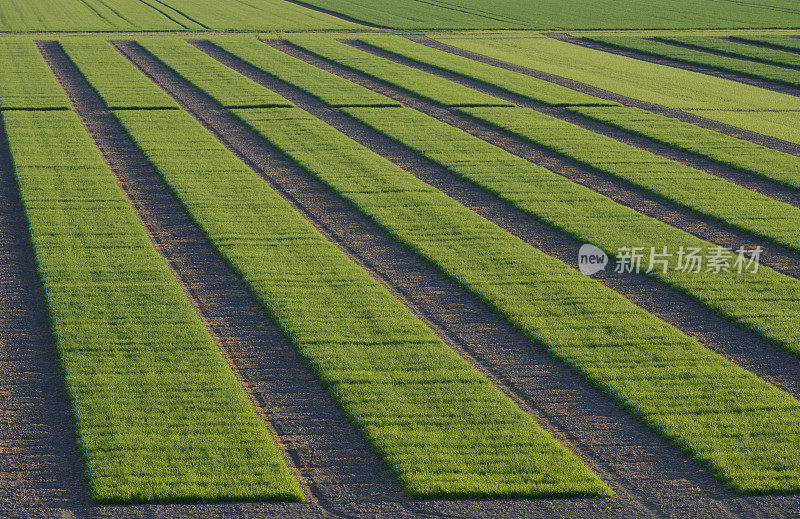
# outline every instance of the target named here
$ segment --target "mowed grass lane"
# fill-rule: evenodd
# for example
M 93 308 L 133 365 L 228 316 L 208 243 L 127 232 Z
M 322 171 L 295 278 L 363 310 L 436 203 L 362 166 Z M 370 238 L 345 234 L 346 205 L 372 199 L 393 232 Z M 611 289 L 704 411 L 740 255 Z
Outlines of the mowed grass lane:
M 225 107 L 257 107 L 292 106 L 292 104 L 280 96 L 264 88 L 253 81 L 231 70 L 182 39 L 171 37 L 137 38 L 136 42 L 151 54 L 186 80 L 194 84 L 209 96 Z
M 791 52 L 796 52 L 800 51 L 800 39 L 782 35 L 778 36 L 774 35 L 760 35 L 756 36 L 750 35 L 732 35 L 731 38 L 737 40 L 747 43 L 751 43 L 767 45 L 777 48 L 787 50 Z
M 600 284 L 530 246 L 472 212 L 390 162 L 354 142 L 300 109 L 235 110 L 238 115 L 307 171 L 321 180 L 411 249 L 422 255 L 510 320 L 536 343 L 571 365 L 637 416 L 691 453 L 738 491 L 756 493 L 797 491 L 800 487 L 800 401 L 707 349 Z
M 359 41 L 375 47 L 412 60 L 479 81 L 535 101 L 557 106 L 584 105 L 599 105 L 612 106 L 620 104 L 573 90 L 566 87 L 527 75 L 490 65 L 420 44 L 401 36 L 383 35 L 360 37 Z
M 343 66 L 363 73 L 399 88 L 413 92 L 427 99 L 445 106 L 511 106 L 512 104 L 497 98 L 422 71 L 405 66 L 360 50 L 338 41 L 332 36 L 311 36 L 301 35 L 286 37 L 289 42 L 312 53 L 335 62 Z
M 322 380 L 412 496 L 421 497 L 611 495 L 610 488 L 473 367 L 451 349 L 382 286 L 331 243 L 262 180 L 184 111 L 124 111 L 116 114 L 217 249 L 237 271 Z M 339 171 L 353 189 L 392 196 L 381 179 L 371 180 L 355 162 Z M 285 114 L 285 109 L 265 109 L 265 113 Z M 422 185 L 419 195 L 424 196 L 432 190 Z
M 640 135 L 674 148 L 688 152 L 737 169 L 800 190 L 800 157 L 772 149 L 672 118 L 633 107 L 570 107 L 571 111 L 603 123 L 611 125 L 633 134 Z
M 678 205 L 794 250 L 800 252 L 800 209 L 710 174 L 665 158 L 532 109 L 517 107 L 512 108 L 475 107 L 459 109 L 464 113 L 528 140 L 534 144 L 549 149 L 610 176 L 619 178 Z
M 677 251 L 698 248 L 706 258 L 718 246 L 617 203 L 603 195 L 429 116 L 408 108 L 389 109 L 349 108 L 346 113 L 452 172 L 492 192 L 521 210 L 583 241 L 594 244 L 613 256 L 624 247 L 641 247 L 641 271 L 651 267 L 651 248 L 662 254 L 665 246 L 670 256 L 654 257 L 652 276 L 669 286 L 677 288 L 712 310 L 795 353 L 800 355 L 800 281 L 762 266 L 753 274 L 751 266 L 743 276 L 737 273 L 735 252 L 729 257 L 728 268 L 733 271 L 706 272 L 706 265 L 698 272 L 679 270 Z
M 79 69 L 96 91 L 102 92 L 101 96 L 108 109 L 141 108 L 178 108 L 178 104 L 139 71 L 106 40 L 94 37 L 83 38 L 60 38 L 59 43 L 71 60 Z
M 20 189 L 70 395 L 73 400 L 79 440 L 85 457 L 92 500 L 99 502 L 178 501 L 247 499 L 304 501 L 304 495 L 268 431 L 164 260 L 159 256 L 137 216 L 76 115 L 71 111 L 16 111 L 3 113 Z
M 660 41 L 624 36 L 592 36 L 587 39 L 622 49 L 631 50 L 684 63 L 699 65 L 796 87 L 800 87 L 800 70 L 794 70 L 770 64 L 739 59 L 735 57 L 718 55 L 694 48 L 690 48 L 674 45 Z
M 252 65 L 305 92 L 318 98 L 333 107 L 358 106 L 400 106 L 399 102 L 359 85 L 329 73 L 287 54 L 253 38 L 242 39 L 222 38 L 210 39 L 212 43 Z
M 34 42 L 29 39 L 8 38 L 0 41 L 0 110 L 23 109 L 71 109 L 69 102 L 38 50 Z
M 740 58 L 749 58 L 778 65 L 795 68 L 800 67 L 800 54 L 773 49 L 720 39 L 721 38 L 698 36 L 661 36 L 656 39 L 669 43 L 676 43 L 691 46 L 703 50 L 709 50 Z

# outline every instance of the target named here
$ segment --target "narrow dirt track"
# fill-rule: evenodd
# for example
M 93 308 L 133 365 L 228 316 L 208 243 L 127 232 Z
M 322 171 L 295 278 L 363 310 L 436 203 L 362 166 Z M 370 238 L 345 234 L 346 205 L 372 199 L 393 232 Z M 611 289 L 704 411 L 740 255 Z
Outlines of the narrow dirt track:
M 533 101 L 518 95 L 512 94 L 497 87 L 406 58 L 363 43 L 357 40 L 342 40 L 359 49 L 404 65 L 421 70 L 468 87 L 511 102 L 518 106 L 529 108 L 550 116 L 566 121 L 598 134 L 606 136 L 636 148 L 644 150 L 708 173 L 793 206 L 800 207 L 800 191 L 713 161 L 651 140 L 645 137 L 637 136 L 607 124 L 589 119 L 569 111 L 563 107 L 556 107 Z
M 724 488 L 705 471 L 630 416 L 541 349 L 535 348 L 505 321 L 432 266 L 387 236 L 381 229 L 271 146 L 242 122 L 132 42 L 116 42 L 117 48 L 176 100 L 240 158 L 263 177 L 322 232 L 437 331 L 444 340 L 470 360 L 558 438 L 586 460 L 615 488 L 620 497 L 613 500 L 572 499 L 554 500 L 411 501 L 407 506 L 417 513 L 444 514 L 454 517 L 471 517 L 495 514 L 524 517 L 556 515 L 565 511 L 574 516 L 668 516 L 688 509 L 688 515 L 713 517 L 779 515 L 778 507 L 797 507 L 795 498 L 743 498 Z
M 164 182 L 56 42 L 40 42 L 40 49 L 98 147 L 126 193 L 158 249 L 170 265 L 231 365 L 300 477 L 312 501 L 308 504 L 280 503 L 106 507 L 87 507 L 86 516 L 132 516 L 139 512 L 156 517 L 197 515 L 258 517 L 269 516 L 294 517 L 374 517 L 385 513 L 393 517 L 412 517 L 402 504 L 405 499 L 401 489 L 347 418 L 257 301 L 214 249 Z
M 552 171 L 602 194 L 621 204 L 706 240 L 733 249 L 743 246 L 750 248 L 759 245 L 764 249 L 762 263 L 784 274 L 800 278 L 800 254 L 709 218 L 702 217 L 693 211 L 683 208 L 624 181 L 596 171 L 577 162 L 535 145 L 526 140 L 451 109 L 439 105 L 305 51 L 281 40 L 270 40 L 269 44 L 289 54 L 330 72 L 394 99 L 406 106 L 427 114 Z
M 308 94 L 258 69 L 207 41 L 196 40 L 191 43 L 222 63 L 286 98 L 299 107 L 456 200 L 460 203 L 535 247 L 577 269 L 578 251 L 582 243 L 526 214 L 476 185 L 458 177 L 441 167 Z M 776 348 L 708 310 L 689 298 L 644 275 L 616 274 L 610 267 L 594 278 L 709 347 L 800 398 L 800 363 L 794 355 Z
M 49 322 L 45 300 L 39 280 L 25 215 L 20 201 L 3 123 L 0 116 L 0 308 L 3 312 L 0 316 L 0 518 L 25 518 L 74 517 L 74 511 L 85 505 L 87 493 L 67 392 Z
M 633 106 L 690 123 L 728 135 L 753 142 L 760 145 L 795 155 L 800 155 L 800 144 L 794 143 L 746 130 L 692 114 L 682 110 L 645 102 L 625 96 L 587 84 L 552 74 L 516 65 L 480 54 L 469 51 L 426 37 L 408 37 L 413 41 L 460 56 L 548 81 L 557 84 L 607 100 L 616 101 L 628 106 Z
M 618 48 L 613 46 L 572 36 L 562 33 L 547 33 L 548 37 L 589 48 L 648 62 L 691 71 L 742 83 L 777 92 L 800 97 L 800 88 L 750 76 L 744 74 L 726 71 L 707 66 L 685 62 L 632 50 Z

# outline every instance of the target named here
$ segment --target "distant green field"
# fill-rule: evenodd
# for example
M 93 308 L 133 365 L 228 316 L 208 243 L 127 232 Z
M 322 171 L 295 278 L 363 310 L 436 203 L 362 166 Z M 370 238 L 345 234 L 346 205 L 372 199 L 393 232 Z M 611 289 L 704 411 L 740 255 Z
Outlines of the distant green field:
M 546 29 L 624 29 L 735 28 L 800 27 L 800 9 L 795 1 L 787 0 L 756 0 L 749 2 L 735 2 L 707 0 L 662 2 L 651 0 L 620 0 L 613 2 L 601 0 L 564 1 L 554 0 L 541 0 L 537 2 L 522 2 L 518 0 L 451 0 L 447 2 L 438 1 L 400 0 L 378 3 L 367 0 L 306 0 L 306 3 L 338 12 L 369 23 L 399 29 L 518 29 L 523 28 Z

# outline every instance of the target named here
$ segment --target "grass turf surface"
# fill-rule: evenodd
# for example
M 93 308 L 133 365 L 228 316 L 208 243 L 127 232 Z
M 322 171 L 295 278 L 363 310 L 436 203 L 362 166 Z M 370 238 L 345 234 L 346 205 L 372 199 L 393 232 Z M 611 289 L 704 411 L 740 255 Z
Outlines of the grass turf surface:
M 181 501 L 247 499 L 304 500 L 304 496 L 267 429 L 162 257 L 157 253 L 140 221 L 73 111 L 44 112 L 16 111 L 3 114 L 12 149 L 16 172 L 57 341 L 75 411 L 79 441 L 86 460 L 91 498 L 97 502 Z
M 689 112 L 702 117 L 705 117 L 740 128 L 770 136 L 800 145 L 800 112 L 754 112 L 732 111 L 715 111 L 697 110 Z
M 522 242 L 391 163 L 370 152 L 300 109 L 236 110 L 237 114 L 315 177 L 323 181 L 402 242 L 477 295 L 522 330 L 536 343 L 561 358 L 654 428 L 706 464 L 726 483 L 744 493 L 787 492 L 800 490 L 800 402 L 707 349 L 600 284 Z
M 70 104 L 49 68 L 32 40 L 18 39 L 2 39 L 0 43 L 0 110 L 17 109 L 71 109 Z
M 69 57 L 103 99 L 107 107 L 111 109 L 134 108 L 178 108 L 178 104 L 154 84 L 120 53 L 105 40 L 96 38 L 63 38 L 58 41 Z
M 702 304 L 796 354 L 800 354 L 800 329 L 794 324 L 800 322 L 800 281 L 763 267 L 755 274 L 740 275 L 735 272 L 697 273 L 676 271 L 678 259 L 675 253 L 681 248 L 698 247 L 706 253 L 715 248 L 713 244 L 621 205 L 600 194 L 426 115 L 407 108 L 394 109 L 353 108 L 345 110 L 348 114 L 460 176 L 494 193 L 523 211 L 586 242 L 592 243 L 612 255 L 622 247 L 643 247 L 642 268 L 647 269 L 650 264 L 651 246 L 660 252 L 665 246 L 673 255 L 667 258 L 668 272 L 658 263 L 654 263 L 653 277 L 688 294 Z
M 392 470 L 410 495 L 418 497 L 611 495 L 611 490 L 574 455 L 564 448 L 474 368 L 452 350 L 383 287 L 332 244 L 263 181 L 236 158 L 184 111 L 130 111 L 117 114 L 210 240 L 247 283 Z M 358 170 L 344 170 L 353 185 L 365 189 L 381 189 L 380 183 L 365 185 Z M 266 113 L 284 114 L 284 109 L 266 109 Z

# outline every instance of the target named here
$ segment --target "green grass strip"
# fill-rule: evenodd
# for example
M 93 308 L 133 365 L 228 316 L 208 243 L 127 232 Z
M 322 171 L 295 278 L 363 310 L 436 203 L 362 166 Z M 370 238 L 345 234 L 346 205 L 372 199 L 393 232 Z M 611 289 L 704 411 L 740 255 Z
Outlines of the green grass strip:
M 32 40 L 12 39 L 5 39 L 0 42 L 0 109 L 4 110 L 15 109 L 71 109 L 70 103 Z
M 645 270 L 650 266 L 651 246 L 659 253 L 665 248 L 674 255 L 668 258 L 667 271 L 657 262 L 651 275 L 665 284 L 685 293 L 712 310 L 795 353 L 800 354 L 800 281 L 762 266 L 756 273 L 740 275 L 736 272 L 705 272 L 695 273 L 679 271 L 677 252 L 680 248 L 700 247 L 704 257 L 714 249 L 715 245 L 624 206 L 592 190 L 429 116 L 408 108 L 391 109 L 349 108 L 346 113 L 449 170 L 456 175 L 487 189 L 521 210 L 588 243 L 592 243 L 612 255 L 622 247 L 644 247 L 642 265 Z
M 800 144 L 800 111 L 786 112 L 762 112 L 703 110 L 687 110 L 689 113 L 714 120 L 740 128 L 795 143 Z
M 764 44 L 790 51 L 800 51 L 800 39 L 786 36 L 760 35 L 761 36 L 738 35 L 732 35 L 731 38 L 744 42 L 749 43 Z
M 244 107 L 293 106 L 289 101 L 220 63 L 180 38 L 172 37 L 149 37 L 145 38 L 137 38 L 136 42 L 183 78 L 196 86 L 225 107 Z
M 252 65 L 313 96 L 334 107 L 357 106 L 400 106 L 399 102 L 357 84 L 325 71 L 252 38 L 245 39 L 213 38 L 211 42 Z
M 421 322 L 396 298 L 315 229 L 257 175 L 237 159 L 187 113 L 168 111 L 130 111 L 117 114 L 204 232 L 247 283 L 390 468 L 397 474 L 408 493 L 415 497 L 612 495 L 610 489 L 588 468 Z M 385 191 L 385 182 L 367 180 L 356 162 L 338 172 L 352 188 L 376 193 Z M 263 111 L 291 122 L 297 109 L 268 109 Z M 433 193 L 430 187 L 422 186 L 414 195 L 425 198 Z
M 333 37 L 300 35 L 287 37 L 288 41 L 314 54 L 331 60 L 341 65 L 415 94 L 445 106 L 510 106 L 513 104 L 492 96 L 414 68 L 408 67 L 355 48 L 338 41 Z
M 112 109 L 129 108 L 178 108 L 178 104 L 162 90 L 154 84 L 120 53 L 102 38 L 63 38 L 59 42 L 62 47 L 89 82 L 100 95 L 108 108 Z
M 4 114 L 17 176 L 70 394 L 73 400 L 79 440 L 85 456 L 92 499 L 98 502 L 140 502 L 255 499 L 304 501 L 304 495 L 263 423 L 163 258 L 156 251 L 146 231 L 76 115 L 71 111 L 11 111 Z
M 601 284 L 536 249 L 469 210 L 437 190 L 299 109 L 239 110 L 235 112 L 298 163 L 397 238 L 489 304 L 530 337 L 614 397 L 623 406 L 711 467 L 726 482 L 741 492 L 786 492 L 800 490 L 800 401 L 709 350 Z
M 631 50 L 684 63 L 699 65 L 787 85 L 800 87 L 800 71 L 763 63 L 742 60 L 734 57 L 716 55 L 700 50 L 672 45 L 663 42 L 625 36 L 593 36 L 585 38 L 623 49 Z
M 615 106 L 620 104 L 576 91 L 547 81 L 480 62 L 426 46 L 398 35 L 365 36 L 358 39 L 364 43 L 413 60 L 476 80 L 535 101 L 557 106 L 580 105 L 594 105 Z
M 800 209 L 745 188 L 710 174 L 670 160 L 531 109 L 515 107 L 511 108 L 477 107 L 460 109 L 461 111 L 595 169 L 601 172 L 624 180 L 679 205 L 800 252 Z
M 605 108 L 583 107 L 574 107 L 569 110 L 590 118 L 613 126 L 634 134 L 643 136 L 671 147 L 685 151 L 760 177 L 774 181 L 793 188 L 800 188 L 800 157 L 785 153 L 672 118 L 633 107 L 611 107 Z
M 733 57 L 754 59 L 791 67 L 800 67 L 800 54 L 745 44 L 747 43 L 734 42 L 713 37 L 693 36 L 671 36 L 667 37 L 658 37 L 658 39 L 668 43 L 672 42 L 684 45 L 688 45 L 701 50 L 710 50 L 728 55 Z

